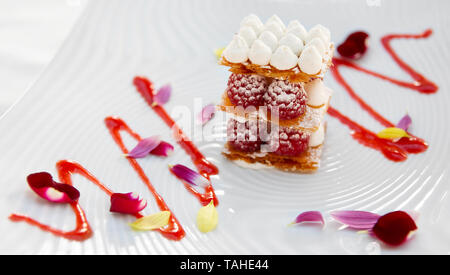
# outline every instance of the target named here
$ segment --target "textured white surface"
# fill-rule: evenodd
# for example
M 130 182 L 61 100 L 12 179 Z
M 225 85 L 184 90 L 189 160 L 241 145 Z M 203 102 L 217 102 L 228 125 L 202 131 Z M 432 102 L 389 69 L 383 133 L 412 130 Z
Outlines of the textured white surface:
M 450 38 L 447 34 L 449 1 L 380 1 L 380 6 L 367 5 L 364 1 L 256 1 L 211 1 L 207 0 L 177 1 L 141 1 L 97 0 L 91 2 L 71 35 L 51 64 L 22 100 L 0 120 L 0 169 L 2 173 L 0 199 L 0 236 L 0 253 L 117 254 L 223 253 L 228 254 L 251 253 L 340 253 L 376 254 L 381 253 L 450 253 L 449 145 L 450 133 L 447 128 L 449 95 L 448 68 Z M 389 32 L 420 32 L 429 27 L 436 31 L 430 39 L 417 41 L 395 41 L 393 45 L 412 66 L 417 67 L 441 87 L 436 95 L 427 96 L 412 92 L 352 71 L 343 70 L 343 74 L 366 101 L 392 121 L 397 121 L 407 110 L 414 120 L 412 132 L 426 139 L 431 145 L 426 154 L 412 155 L 405 163 L 393 163 L 385 160 L 380 153 L 360 145 L 350 137 L 349 130 L 332 118 L 328 118 L 327 138 L 322 167 L 315 175 L 299 175 L 270 170 L 248 170 L 228 162 L 220 155 L 222 144 L 213 142 L 197 143 L 207 157 L 219 166 L 221 173 L 212 180 L 219 196 L 219 225 L 216 231 L 203 235 L 195 228 L 195 217 L 200 205 L 167 170 L 167 164 L 181 163 L 192 167 L 189 159 L 177 145 L 174 156 L 163 160 L 150 158 L 139 161 L 156 187 L 186 229 L 187 236 L 182 242 L 170 242 L 154 232 L 142 233 L 132 232 L 127 225 L 131 218 L 108 214 L 109 200 L 102 192 L 77 175 L 74 180 L 82 195 L 80 199 L 95 232 L 93 238 L 83 243 L 71 242 L 40 231 L 25 224 L 13 224 L 6 217 L 12 212 L 26 213 L 55 227 L 70 229 L 74 225 L 73 215 L 67 207 L 50 205 L 37 198 L 27 187 L 25 178 L 28 173 L 41 170 L 53 171 L 56 160 L 67 158 L 78 161 L 114 190 L 121 192 L 136 191 L 149 200 L 148 214 L 156 209 L 148 192 L 113 142 L 102 121 L 108 115 L 119 115 L 143 136 L 158 134 L 170 141 L 170 132 L 147 106 L 134 90 L 131 81 L 136 74 L 147 75 L 159 86 L 171 82 L 174 89 L 173 98 L 166 107 L 170 110 L 178 104 L 193 108 L 192 97 L 199 96 L 206 102 L 218 102 L 229 75 L 226 69 L 217 65 L 212 49 L 225 45 L 242 17 L 251 12 L 267 17 L 275 13 L 288 21 L 299 17 L 308 29 L 321 17 L 338 42 L 351 30 L 364 29 L 371 33 L 371 49 L 361 62 L 364 66 L 402 78 L 409 79 L 389 58 L 378 42 L 380 36 Z M 310 210 L 330 211 L 337 209 L 367 210 L 382 213 L 398 209 L 420 211 L 419 229 L 413 241 L 397 249 L 387 248 L 368 236 L 341 229 L 326 216 L 328 224 L 324 230 L 313 226 L 286 226 L 299 212 Z M 328 75 L 326 85 L 335 90 L 332 105 L 374 131 L 382 128 L 361 110 Z
M 37 78 L 56 53 L 63 40 L 68 34 L 75 20 L 82 10 L 85 0 L 41 0 L 37 1 L 33 0 L 2 0 L 0 3 L 0 115 L 4 112 L 18 99 L 23 95 L 26 90 Z

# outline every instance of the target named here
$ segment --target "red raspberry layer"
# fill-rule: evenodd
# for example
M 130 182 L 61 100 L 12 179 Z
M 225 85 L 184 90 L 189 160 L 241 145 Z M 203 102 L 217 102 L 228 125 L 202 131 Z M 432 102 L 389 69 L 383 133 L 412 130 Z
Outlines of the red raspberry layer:
M 281 80 L 274 80 L 269 86 L 267 92 L 264 97 L 265 104 L 272 113 L 273 114 L 278 110 L 278 115 L 280 119 L 285 120 L 297 118 L 304 114 L 306 110 L 307 93 L 304 89 L 302 84 L 298 83 L 291 83 L 287 81 Z
M 230 101 L 236 106 L 241 106 L 245 108 L 252 106 L 257 107 L 263 105 L 264 103 L 263 95 L 267 92 L 268 82 L 265 77 L 257 75 L 237 74 L 232 74 L 229 78 L 228 83 L 227 94 Z
M 269 143 L 273 153 L 277 154 L 277 155 L 293 157 L 298 156 L 308 149 L 310 135 L 302 132 L 300 130 L 290 127 L 273 127 L 272 125 L 272 130 L 270 134 L 271 135 L 271 139 Z
M 240 122 L 234 119 L 229 119 L 227 127 L 227 136 L 228 144 L 234 149 L 240 151 L 249 153 L 259 151 L 260 149 L 261 141 L 258 136 L 258 126 L 256 121 L 252 121 Z

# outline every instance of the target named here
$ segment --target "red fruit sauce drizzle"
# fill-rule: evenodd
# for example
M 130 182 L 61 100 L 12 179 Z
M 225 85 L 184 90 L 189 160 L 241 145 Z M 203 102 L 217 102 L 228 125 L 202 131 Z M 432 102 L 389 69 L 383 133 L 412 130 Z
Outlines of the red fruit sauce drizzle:
M 415 90 L 421 93 L 428 94 L 437 92 L 438 86 L 416 71 L 402 60 L 400 58 L 392 48 L 390 44 L 391 40 L 396 39 L 414 39 L 427 38 L 432 34 L 432 30 L 427 30 L 420 34 L 393 34 L 382 37 L 381 42 L 385 49 L 400 68 L 410 75 L 415 81 L 409 82 L 398 80 L 364 68 L 354 63 L 344 59 L 338 58 L 333 58 L 334 65 L 331 69 L 332 74 L 338 82 L 359 105 L 381 124 L 386 127 L 395 127 L 395 125 L 389 121 L 376 111 L 360 97 L 356 93 L 353 89 L 342 76 L 339 70 L 342 65 L 387 81 L 400 86 Z M 354 131 L 352 135 L 357 141 L 366 146 L 382 152 L 385 157 L 393 161 L 403 161 L 407 159 L 409 153 L 420 153 L 427 150 L 428 145 L 424 140 L 409 134 L 411 137 L 406 137 L 402 138 L 396 142 L 390 140 L 378 138 L 376 134 L 363 127 L 351 119 L 332 107 L 329 107 L 328 112 L 330 115 L 338 119 L 344 124 Z
M 185 232 L 181 225 L 167 205 L 162 197 L 159 195 L 142 168 L 139 164 L 136 159 L 131 158 L 127 158 L 129 162 L 134 169 L 137 173 L 143 182 L 151 192 L 158 206 L 161 211 L 167 211 L 171 212 L 171 215 L 168 226 L 164 228 L 157 229 L 162 235 L 169 239 L 176 240 L 181 240 L 185 236 Z M 122 119 L 113 117 L 105 117 L 105 123 L 110 132 L 111 135 L 124 154 L 128 154 L 129 152 L 124 143 L 120 133 L 122 131 L 126 132 L 139 142 L 142 138 L 128 126 Z
M 57 236 L 72 240 L 83 241 L 91 237 L 93 232 L 87 220 L 85 213 L 78 202 L 73 202 L 71 206 L 76 216 L 76 228 L 71 231 L 62 231 L 41 223 L 29 217 L 23 215 L 15 214 L 10 215 L 9 220 L 16 222 L 26 222 L 31 225 L 40 228 L 41 230 L 50 232 Z M 73 185 L 71 177 L 74 172 L 84 177 L 96 185 L 109 196 L 110 196 L 114 193 L 104 185 L 86 169 L 79 164 L 68 160 L 61 160 L 56 165 L 60 181 L 69 185 Z
M 172 129 L 174 136 L 178 143 L 186 152 L 190 156 L 193 163 L 197 168 L 200 174 L 209 180 L 211 175 L 215 175 L 219 172 L 217 167 L 206 159 L 204 155 L 199 150 L 191 140 L 187 137 L 176 123 L 168 114 L 163 106 L 154 104 L 153 103 L 154 90 L 152 82 L 143 77 L 134 77 L 134 84 L 137 90 L 148 104 L 163 121 Z M 188 184 L 183 182 L 187 190 L 197 198 L 202 205 L 207 205 L 212 199 L 217 207 L 218 204 L 218 200 L 211 184 L 205 188 L 205 193 L 201 193 Z

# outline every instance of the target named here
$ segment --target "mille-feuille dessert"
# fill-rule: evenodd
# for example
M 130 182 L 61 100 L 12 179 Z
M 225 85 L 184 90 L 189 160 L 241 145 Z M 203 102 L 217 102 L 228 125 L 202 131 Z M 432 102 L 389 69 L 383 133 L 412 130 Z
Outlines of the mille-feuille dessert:
M 269 166 L 288 171 L 305 173 L 317 170 L 319 166 L 325 137 L 326 127 L 324 117 L 329 105 L 332 91 L 323 84 L 322 80 L 331 63 L 334 47 L 330 39 L 330 31 L 319 24 L 307 31 L 297 20 L 291 21 L 287 27 L 278 16 L 274 15 L 264 25 L 256 15 L 250 15 L 243 19 L 239 31 L 222 53 L 219 63 L 230 67 L 231 74 L 219 108 L 231 115 L 228 121 L 227 134 L 227 142 L 223 154 L 229 159 L 247 167 Z

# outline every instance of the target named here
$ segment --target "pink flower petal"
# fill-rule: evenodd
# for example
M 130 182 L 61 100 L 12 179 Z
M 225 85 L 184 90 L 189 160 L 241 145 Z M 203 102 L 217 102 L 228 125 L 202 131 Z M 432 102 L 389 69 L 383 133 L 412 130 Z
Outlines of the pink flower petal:
M 322 215 L 319 211 L 306 211 L 308 212 L 304 212 L 298 215 L 293 223 L 294 224 L 298 224 L 306 222 L 313 223 L 319 223 L 323 225 L 325 224 L 325 222 Z
M 214 104 L 209 104 L 202 108 L 201 114 L 200 112 L 198 115 L 198 119 L 200 123 L 204 125 L 205 124 L 211 120 L 214 116 L 216 111 L 216 108 Z
M 31 189 L 37 194 L 44 199 L 51 202 L 56 203 L 70 203 L 75 202 L 79 199 L 80 195 L 79 191 L 71 185 L 60 183 L 55 182 L 50 173 L 45 172 L 38 173 L 32 174 L 27 177 L 27 181 Z
M 177 177 L 187 183 L 195 186 L 206 187 L 210 185 L 210 182 L 204 177 L 195 171 L 183 165 L 178 164 L 173 166 L 169 166 L 170 171 Z
M 171 94 L 172 89 L 170 85 L 168 84 L 159 89 L 157 93 L 153 98 L 154 104 L 163 105 L 169 101 Z
M 335 211 L 331 213 L 332 217 L 339 222 L 351 228 L 361 230 L 368 230 L 372 229 L 377 222 L 380 217 L 380 215 L 369 212 L 361 211 Z
M 125 214 L 134 214 L 138 213 L 144 209 L 147 205 L 146 200 L 141 199 L 137 194 L 133 193 L 115 193 L 111 195 L 111 203 L 110 212 L 120 213 Z
M 161 143 L 160 138 L 156 136 L 155 136 L 140 140 L 136 147 L 133 149 L 131 151 L 127 156 L 127 157 L 134 158 L 143 158 L 145 157 Z
M 170 156 L 173 152 L 174 151 L 174 147 L 170 144 L 164 141 L 161 141 L 159 145 L 149 153 L 152 155 L 161 156 L 165 157 Z
M 407 113 L 398 123 L 396 126 L 398 128 L 402 129 L 406 131 L 408 131 L 409 128 L 412 123 L 412 119 L 411 118 Z

